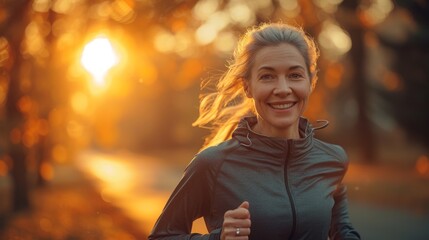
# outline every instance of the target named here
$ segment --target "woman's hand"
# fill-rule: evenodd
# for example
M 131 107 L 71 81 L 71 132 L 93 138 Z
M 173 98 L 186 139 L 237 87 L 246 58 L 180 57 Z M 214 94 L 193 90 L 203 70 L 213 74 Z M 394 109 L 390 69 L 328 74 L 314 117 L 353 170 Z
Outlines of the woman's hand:
M 222 228 L 221 236 L 221 240 L 249 240 L 251 221 L 250 219 L 249 204 L 247 201 L 243 201 L 238 208 L 231 210 L 226 211 L 224 215 L 224 220 Z

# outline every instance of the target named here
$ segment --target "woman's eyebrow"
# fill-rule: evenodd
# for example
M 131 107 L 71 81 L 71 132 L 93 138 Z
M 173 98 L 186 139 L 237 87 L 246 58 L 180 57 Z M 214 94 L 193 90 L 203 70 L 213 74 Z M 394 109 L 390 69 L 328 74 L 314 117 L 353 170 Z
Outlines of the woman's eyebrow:
M 296 65 L 292 66 L 288 69 L 291 70 L 301 69 L 305 71 L 305 68 L 303 66 L 299 65 Z
M 301 69 L 305 71 L 305 68 L 303 66 L 299 65 L 294 65 L 290 67 L 289 66 L 288 70 L 292 70 Z M 275 71 L 275 68 L 274 67 L 266 66 L 260 66 L 262 67 L 258 68 L 258 71 L 264 70 Z
M 274 71 L 275 69 L 275 68 L 267 66 L 260 66 L 262 67 L 258 68 L 258 71 L 265 70 Z

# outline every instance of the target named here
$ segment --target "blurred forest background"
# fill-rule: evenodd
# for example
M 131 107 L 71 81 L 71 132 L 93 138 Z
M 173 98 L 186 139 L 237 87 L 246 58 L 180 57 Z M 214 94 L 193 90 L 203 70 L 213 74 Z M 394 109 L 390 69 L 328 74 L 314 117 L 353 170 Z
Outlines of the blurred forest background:
M 311 97 L 306 116 L 312 121 L 327 119 L 330 123 L 329 127 L 317 132 L 320 138 L 343 145 L 354 162 L 372 165 L 389 165 L 411 170 L 422 176 L 429 176 L 429 2 L 422 0 L 142 0 L 1 0 L 0 5 L 0 178 L 10 179 L 10 187 L 1 192 L 0 212 L 17 212 L 31 208 L 31 190 L 47 184 L 56 175 L 55 166 L 72 163 L 82 151 L 90 149 L 109 153 L 124 150 L 139 154 L 185 148 L 197 151 L 208 131 L 190 126 L 198 114 L 200 86 L 203 79 L 218 77 L 225 69 L 239 36 L 249 27 L 262 22 L 287 22 L 299 25 L 315 38 L 321 51 L 319 63 L 319 82 Z

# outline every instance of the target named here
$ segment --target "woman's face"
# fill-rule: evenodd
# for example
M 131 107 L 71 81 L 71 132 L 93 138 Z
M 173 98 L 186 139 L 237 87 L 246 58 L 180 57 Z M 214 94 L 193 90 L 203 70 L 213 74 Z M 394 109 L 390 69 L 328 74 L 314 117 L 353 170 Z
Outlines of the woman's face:
M 276 137 L 299 138 L 299 119 L 305 109 L 307 101 L 311 92 L 311 87 L 310 80 L 304 58 L 295 46 L 285 43 L 275 46 L 264 47 L 257 52 L 254 59 L 250 74 L 250 79 L 246 80 L 244 85 L 247 96 L 253 98 L 256 111 L 257 111 L 258 122 L 254 128 L 255 131 L 267 136 Z

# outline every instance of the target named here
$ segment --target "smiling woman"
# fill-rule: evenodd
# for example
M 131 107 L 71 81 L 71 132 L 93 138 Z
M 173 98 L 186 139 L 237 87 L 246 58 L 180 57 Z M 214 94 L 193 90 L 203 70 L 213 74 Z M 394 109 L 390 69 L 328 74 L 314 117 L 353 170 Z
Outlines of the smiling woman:
M 110 41 L 105 37 L 97 37 L 85 45 L 82 53 L 81 62 L 83 66 L 93 77 L 95 84 L 101 86 L 105 85 L 105 77 L 108 71 L 119 62 L 119 58 L 117 54 L 114 50 Z
M 346 153 L 340 146 L 324 142 L 314 137 L 314 131 L 320 128 L 312 126 L 302 115 L 317 79 L 317 62 L 318 51 L 312 38 L 305 33 L 302 29 L 285 24 L 264 24 L 250 29 L 239 41 L 228 71 L 218 80 L 216 91 L 202 97 L 200 107 L 200 115 L 194 125 L 212 128 L 212 134 L 201 151 L 195 156 L 186 169 L 182 179 L 172 194 L 148 239 L 219 239 L 223 240 L 240 239 L 300 240 L 305 239 L 324 240 L 328 239 L 337 240 L 343 239 L 358 240 L 360 236 L 351 225 L 348 215 L 348 207 L 345 187 L 342 183 L 348 164 Z M 207 234 L 191 233 L 193 221 L 203 216 L 207 229 Z

